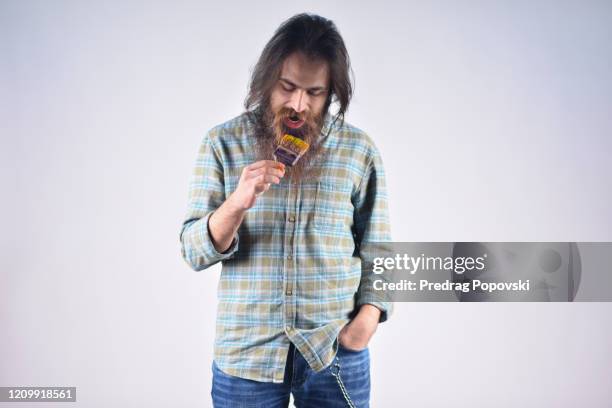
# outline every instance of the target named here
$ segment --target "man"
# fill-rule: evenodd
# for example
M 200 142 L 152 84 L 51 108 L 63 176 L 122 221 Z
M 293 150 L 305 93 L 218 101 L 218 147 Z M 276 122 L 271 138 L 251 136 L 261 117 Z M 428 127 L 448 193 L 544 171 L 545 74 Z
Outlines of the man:
M 316 15 L 299 14 L 283 23 L 265 47 L 253 72 L 244 113 L 210 130 L 202 141 L 190 189 L 189 208 L 180 235 L 183 259 L 195 270 L 203 270 L 220 261 L 223 265 L 219 284 L 216 335 L 214 351 L 212 396 L 215 407 L 257 406 L 266 407 L 287 407 L 291 392 L 298 407 L 361 407 L 369 405 L 370 385 L 368 343 L 380 322 L 387 320 L 393 305 L 372 289 L 373 275 L 363 266 L 370 254 L 365 253 L 364 243 L 390 240 L 385 181 L 381 158 L 371 139 L 363 132 L 343 121 L 352 95 L 349 57 L 343 41 L 333 22 Z M 274 160 L 276 147 L 285 133 L 300 138 L 310 146 L 296 164 L 290 167 Z M 332 117 L 328 111 L 333 102 L 338 104 L 338 112 Z

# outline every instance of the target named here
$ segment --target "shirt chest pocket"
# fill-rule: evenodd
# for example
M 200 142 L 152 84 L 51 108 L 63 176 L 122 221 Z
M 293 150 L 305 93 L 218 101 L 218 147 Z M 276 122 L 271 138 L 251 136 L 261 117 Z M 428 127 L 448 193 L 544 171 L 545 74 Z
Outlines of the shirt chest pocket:
M 351 199 L 351 189 L 350 185 L 329 181 L 319 181 L 316 188 L 314 212 L 314 228 L 321 230 L 331 230 L 350 229 L 353 223 L 353 212 L 354 208 Z

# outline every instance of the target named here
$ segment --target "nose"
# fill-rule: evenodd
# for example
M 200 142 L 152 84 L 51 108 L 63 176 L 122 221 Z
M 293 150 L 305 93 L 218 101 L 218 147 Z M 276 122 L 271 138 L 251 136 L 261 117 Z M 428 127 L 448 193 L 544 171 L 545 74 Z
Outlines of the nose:
M 292 93 L 290 101 L 290 106 L 295 112 L 300 113 L 304 111 L 307 105 L 306 101 L 307 97 L 304 90 L 298 89 Z

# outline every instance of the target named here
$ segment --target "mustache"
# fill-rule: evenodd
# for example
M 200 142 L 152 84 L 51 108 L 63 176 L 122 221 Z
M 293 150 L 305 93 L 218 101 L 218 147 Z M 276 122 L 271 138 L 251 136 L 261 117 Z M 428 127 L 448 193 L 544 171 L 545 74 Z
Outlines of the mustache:
M 293 118 L 302 119 L 306 121 L 314 121 L 314 118 L 310 111 L 306 111 L 301 113 L 299 113 L 292 109 L 293 108 L 282 107 L 276 114 L 275 116 L 281 119 L 289 118 Z
M 314 116 L 308 111 L 301 113 L 296 112 L 290 108 L 282 108 L 274 114 L 272 125 L 273 130 L 278 142 L 287 133 L 297 137 L 303 138 L 309 135 L 312 135 L 318 126 L 318 122 Z M 297 129 L 291 129 L 286 126 L 284 121 L 289 118 L 296 118 L 304 121 L 303 125 Z

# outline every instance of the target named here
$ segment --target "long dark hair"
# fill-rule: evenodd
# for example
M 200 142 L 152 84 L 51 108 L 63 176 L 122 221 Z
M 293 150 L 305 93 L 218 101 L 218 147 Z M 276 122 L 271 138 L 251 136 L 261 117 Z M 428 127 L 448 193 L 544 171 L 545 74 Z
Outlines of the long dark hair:
M 267 106 L 272 89 L 279 77 L 283 61 L 293 52 L 300 51 L 310 58 L 317 59 L 322 59 L 328 62 L 330 75 L 330 91 L 323 109 L 323 114 L 327 113 L 330 106 L 333 102 L 338 102 L 338 110 L 333 121 L 340 119 L 342 124 L 352 96 L 354 85 L 354 75 L 350 65 L 349 55 L 341 35 L 332 21 L 317 15 L 305 13 L 301 13 L 290 18 L 281 24 L 264 48 L 260 57 L 253 70 L 249 86 L 249 91 L 245 101 L 245 107 L 247 111 L 254 112 L 261 114 L 261 109 Z

